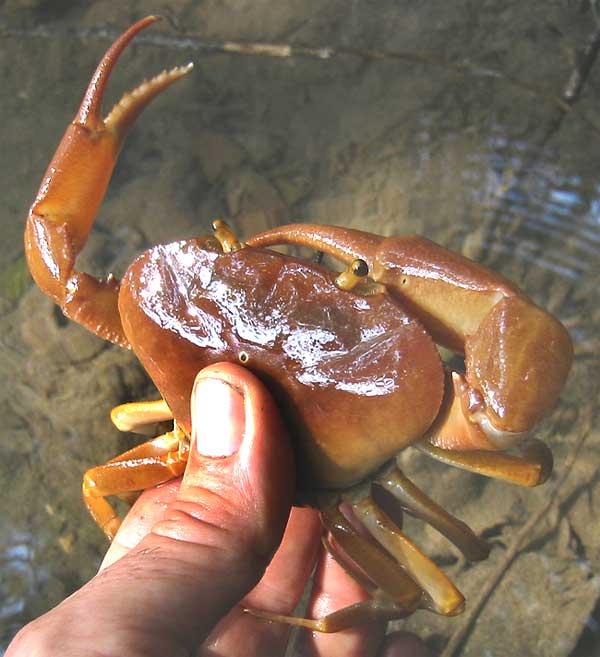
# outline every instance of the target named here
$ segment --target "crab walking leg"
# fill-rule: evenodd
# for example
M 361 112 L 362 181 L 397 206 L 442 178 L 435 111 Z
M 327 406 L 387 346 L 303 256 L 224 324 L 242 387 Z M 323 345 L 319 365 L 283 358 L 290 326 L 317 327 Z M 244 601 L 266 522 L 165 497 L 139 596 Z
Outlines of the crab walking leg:
M 174 451 L 183 452 L 189 445 L 189 441 L 184 432 L 177 428 L 171 431 L 164 433 L 130 449 L 111 459 L 107 463 L 115 463 L 153 457 L 162 456 Z
M 489 547 L 485 541 L 477 536 L 465 523 L 450 514 L 437 504 L 420 490 L 417 486 L 398 469 L 394 470 L 383 477 L 378 478 L 377 483 L 394 497 L 401 505 L 405 511 L 429 524 L 454 544 L 464 555 L 470 561 L 479 561 L 487 558 L 489 554 Z
M 448 616 L 456 615 L 462 611 L 464 606 L 464 598 L 444 572 L 440 569 L 409 540 L 406 536 L 384 512 L 377 506 L 371 498 L 366 498 L 360 502 L 353 505 L 353 509 L 356 515 L 371 534 L 409 573 L 426 594 L 423 601 L 423 606 L 437 613 Z
M 442 421 L 437 422 L 429 437 L 436 446 L 452 449 L 504 449 L 523 440 L 540 419 L 552 409 L 566 380 L 573 358 L 572 344 L 566 329 L 553 317 L 539 308 L 519 289 L 503 277 L 422 237 L 414 236 L 384 238 L 364 232 L 337 227 L 312 224 L 291 224 L 260 233 L 247 241 L 248 245 L 261 247 L 285 244 L 298 244 L 322 251 L 348 264 L 357 258 L 366 261 L 372 280 L 385 286 L 395 298 L 418 318 L 436 342 L 465 355 L 466 374 L 453 373 L 446 395 L 446 410 Z
M 545 482 L 553 471 L 553 458 L 551 452 L 544 443 L 535 439 L 530 439 L 518 447 L 520 456 L 514 456 L 503 452 L 475 451 L 466 452 L 439 448 L 426 441 L 421 441 L 417 446 L 419 450 L 439 461 L 468 471 L 527 487 L 533 487 Z
M 338 545 L 345 555 L 354 562 L 359 569 L 366 572 L 377 588 L 377 596 L 390 598 L 403 614 L 411 613 L 421 606 L 423 592 L 420 586 L 403 570 L 398 568 L 398 563 L 368 537 L 360 535 L 338 508 L 332 508 L 322 512 L 322 518 L 325 528 L 329 531 L 334 542 L 334 550 Z
M 374 608 L 373 599 L 364 602 L 360 602 L 319 619 L 311 619 L 275 614 L 261 610 L 249 609 L 244 610 L 255 616 L 276 622 L 280 622 L 322 632 L 334 632 L 345 628 L 345 624 L 355 625 L 365 622 L 365 617 L 369 617 L 373 614 Z M 328 536 L 322 536 L 322 545 L 334 561 L 372 597 L 377 595 L 378 589 L 366 576 L 359 572 L 355 565 L 348 562 L 334 546 Z M 356 616 L 356 623 L 352 620 Z M 379 620 L 379 616 L 372 619 Z
M 183 474 L 187 460 L 187 450 L 180 449 L 181 435 L 179 431 L 172 431 L 133 448 L 104 464 L 90 469 L 85 473 L 82 488 L 84 501 L 91 515 L 110 540 L 112 540 L 122 521 L 117 515 L 111 504 L 106 501 L 106 496 L 142 490 L 170 480 Z
M 177 451 L 181 460 L 184 461 L 188 458 L 186 454 L 189 450 L 189 439 L 176 425 L 173 430 L 164 434 L 160 435 L 117 456 L 109 460 L 107 463 L 113 463 L 152 457 L 161 456 L 170 452 Z M 131 506 L 138 498 L 143 489 L 125 492 L 116 494 L 117 497 Z
M 129 346 L 122 327 L 117 306 L 119 283 L 111 276 L 105 279 L 98 279 L 75 269 L 75 259 L 84 246 L 109 182 L 113 168 L 127 131 L 147 104 L 158 94 L 189 71 L 190 65 L 161 73 L 123 96 L 104 120 L 101 114 L 101 107 L 106 85 L 112 70 L 122 51 L 138 32 L 156 21 L 158 17 L 150 16 L 134 24 L 116 40 L 101 60 L 90 82 L 78 112 L 66 132 L 44 176 L 38 193 L 28 215 L 25 233 L 25 250 L 29 268 L 37 285 L 60 306 L 65 315 L 102 337 L 122 346 Z
M 111 410 L 111 420 L 115 427 L 121 431 L 143 432 L 144 429 L 157 423 L 173 419 L 173 414 L 165 401 L 163 399 L 154 401 L 135 402 L 123 404 L 115 407 Z
M 373 598 L 373 599 L 357 603 L 331 613 L 321 618 L 313 619 L 275 614 L 260 610 L 246 608 L 243 610 L 255 616 L 273 622 L 277 622 L 308 629 L 312 631 L 324 633 L 334 633 L 367 623 L 387 621 L 403 618 L 413 612 L 404 612 L 390 600 L 386 599 Z
M 322 545 L 331 557 L 344 571 L 347 575 L 353 579 L 366 591 L 372 596 L 376 594 L 377 588 L 370 579 L 359 571 L 355 564 L 351 564 L 348 560 L 344 558 L 340 551 L 336 549 L 330 538 L 327 536 L 322 536 Z
M 367 572 L 373 583 L 369 586 L 368 591 L 372 596 L 370 600 L 357 603 L 331 613 L 321 618 L 315 619 L 278 615 L 258 610 L 250 609 L 245 610 L 255 615 L 269 620 L 306 628 L 315 631 L 330 633 L 336 632 L 364 623 L 404 618 L 412 613 L 422 605 L 423 591 L 398 565 L 388 554 L 377 545 L 357 532 L 337 508 L 331 508 L 321 513 L 324 526 L 331 533 L 334 543 L 329 542 L 327 548 L 333 550 L 337 562 L 345 563 L 347 557 L 355 563 L 357 568 Z M 352 568 L 344 564 L 343 568 L 358 581 Z M 343 552 L 343 556 L 338 551 L 338 546 Z

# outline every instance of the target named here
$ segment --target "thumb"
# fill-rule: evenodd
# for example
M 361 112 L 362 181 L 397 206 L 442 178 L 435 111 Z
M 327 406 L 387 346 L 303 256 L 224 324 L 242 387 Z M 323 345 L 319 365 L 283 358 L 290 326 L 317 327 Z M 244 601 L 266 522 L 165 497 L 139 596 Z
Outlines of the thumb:
M 177 499 L 160 525 L 154 528 L 155 533 L 217 549 L 222 556 L 233 551 L 237 553 L 248 552 L 248 557 L 268 562 L 279 544 L 288 518 L 294 490 L 294 473 L 291 449 L 273 400 L 260 382 L 244 368 L 227 362 L 207 367 L 197 376 L 192 397 L 192 439 L 187 467 Z M 249 571 L 247 562 L 243 571 Z
M 291 450 L 272 399 L 260 382 L 244 368 L 224 362 L 205 369 L 197 376 L 192 397 L 192 422 L 193 432 L 188 463 L 178 495 L 147 539 L 169 560 L 169 592 L 161 591 L 163 607 L 178 616 L 178 637 L 191 632 L 197 642 L 207 635 L 215 624 L 258 583 L 282 537 L 290 510 L 294 486 Z
M 294 485 L 292 452 L 273 401 L 264 387 L 251 373 L 237 365 L 222 363 L 203 370 L 197 377 L 192 398 L 192 420 L 193 432 L 187 468 L 177 497 L 168 504 L 161 519 L 134 549 L 99 575 L 96 586 L 114 588 L 110 610 L 126 618 L 129 630 L 134 623 L 136 635 L 145 636 L 144 647 L 137 643 L 133 655 L 192 654 L 218 621 L 258 583 L 281 539 L 290 510 Z

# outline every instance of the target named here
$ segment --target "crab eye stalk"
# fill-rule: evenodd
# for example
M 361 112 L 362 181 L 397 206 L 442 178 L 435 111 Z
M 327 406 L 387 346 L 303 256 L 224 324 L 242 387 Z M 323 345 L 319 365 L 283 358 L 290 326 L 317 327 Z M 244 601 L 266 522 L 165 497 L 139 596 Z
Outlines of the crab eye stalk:
M 237 238 L 234 232 L 226 222 L 220 219 L 217 219 L 212 222 L 212 226 L 215 238 L 218 240 L 224 253 L 233 253 L 240 250 L 243 246 Z
M 361 259 L 355 259 L 346 270 L 341 273 L 336 277 L 335 282 L 336 286 L 340 289 L 346 291 L 352 290 L 367 277 L 369 271 L 367 263 Z

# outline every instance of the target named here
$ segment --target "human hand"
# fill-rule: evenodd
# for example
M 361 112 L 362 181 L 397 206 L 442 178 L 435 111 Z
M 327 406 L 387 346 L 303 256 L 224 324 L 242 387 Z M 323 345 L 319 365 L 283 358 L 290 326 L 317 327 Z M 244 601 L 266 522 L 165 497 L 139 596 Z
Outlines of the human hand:
M 128 514 L 107 553 L 98 575 L 57 607 L 24 628 L 9 647 L 5 657 L 96 657 L 186 657 L 282 657 L 286 651 L 290 627 L 265 621 L 244 612 L 238 604 L 280 614 L 292 614 L 316 563 L 317 568 L 307 615 L 320 616 L 366 598 L 365 592 L 327 555 L 321 554 L 321 528 L 317 513 L 310 509 L 290 509 L 294 488 L 294 472 L 291 448 L 271 397 L 257 379 L 242 367 L 221 363 L 205 369 L 198 375 L 192 401 L 193 437 L 185 477 L 144 492 Z M 420 657 L 427 654 L 423 645 L 412 635 L 397 635 L 384 641 L 385 624 L 373 624 L 330 635 L 306 632 L 293 657 L 361 656 Z

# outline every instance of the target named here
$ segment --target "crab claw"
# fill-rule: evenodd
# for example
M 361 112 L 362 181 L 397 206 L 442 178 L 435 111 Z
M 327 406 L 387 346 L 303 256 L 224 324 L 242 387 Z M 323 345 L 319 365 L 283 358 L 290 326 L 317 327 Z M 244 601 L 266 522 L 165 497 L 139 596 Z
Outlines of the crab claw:
M 370 277 L 378 283 L 385 285 L 389 293 L 418 318 L 436 342 L 465 356 L 465 373 L 452 372 L 447 384 L 443 410 L 427 435 L 434 446 L 450 450 L 496 450 L 511 447 L 524 439 L 542 417 L 552 409 L 566 380 L 573 358 L 572 344 L 566 329 L 552 316 L 536 306 L 522 291 L 503 277 L 422 237 L 414 236 L 386 238 L 355 230 L 311 224 L 295 224 L 276 228 L 259 234 L 246 242 L 251 246 L 268 246 L 280 244 L 299 244 L 322 251 L 348 264 L 358 258 L 367 262 Z
M 131 92 L 125 94 L 106 117 L 102 118 L 101 109 L 105 88 L 113 68 L 123 50 L 138 32 L 157 21 L 157 16 L 148 16 L 132 26 L 113 43 L 96 68 L 75 118 L 69 126 L 44 176 L 36 198 L 29 212 L 25 233 L 25 252 L 31 273 L 38 286 L 60 306 L 66 316 L 80 323 L 100 336 L 123 346 L 128 346 L 121 324 L 117 307 L 119 283 L 111 276 L 101 280 L 75 270 L 75 260 L 85 243 L 109 182 L 118 154 L 128 130 L 145 107 L 155 96 L 190 70 L 191 64 L 164 72 L 143 83 Z

